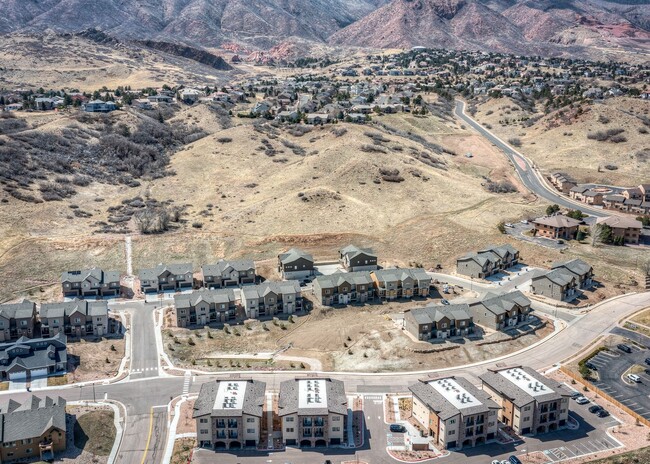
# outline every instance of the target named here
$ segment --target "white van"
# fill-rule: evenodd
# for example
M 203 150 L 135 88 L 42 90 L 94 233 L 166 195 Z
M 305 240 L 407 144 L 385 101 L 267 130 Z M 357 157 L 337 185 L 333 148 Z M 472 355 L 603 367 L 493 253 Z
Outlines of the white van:
M 641 382 L 641 378 L 637 375 L 635 374 L 628 374 L 627 377 L 630 380 L 636 383 L 637 383 Z

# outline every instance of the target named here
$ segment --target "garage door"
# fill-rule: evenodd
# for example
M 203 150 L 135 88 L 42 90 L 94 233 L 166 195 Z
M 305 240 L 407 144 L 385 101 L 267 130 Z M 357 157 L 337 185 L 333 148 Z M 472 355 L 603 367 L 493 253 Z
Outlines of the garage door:
M 44 369 L 35 369 L 31 371 L 31 378 L 36 378 L 43 377 L 47 376 L 48 372 L 47 373 L 47 368 L 42 368 Z
M 26 379 L 26 372 L 24 371 L 22 372 L 9 373 L 9 379 L 12 380 L 22 380 Z

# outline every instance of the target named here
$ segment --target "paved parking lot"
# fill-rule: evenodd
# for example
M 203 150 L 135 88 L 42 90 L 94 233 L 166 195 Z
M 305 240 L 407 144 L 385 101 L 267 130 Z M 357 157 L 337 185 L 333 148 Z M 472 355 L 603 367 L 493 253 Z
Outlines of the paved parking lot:
M 637 373 L 641 379 L 641 383 L 635 383 L 624 378 L 625 372 L 635 364 L 646 366 L 644 360 L 650 356 L 650 349 L 641 349 L 631 344 L 632 353 L 625 353 L 615 348 L 611 351 L 604 351 L 593 357 L 590 361 L 597 369 L 599 380 L 593 382 L 594 385 L 615 399 L 645 418 L 650 419 L 650 375 L 644 372 Z

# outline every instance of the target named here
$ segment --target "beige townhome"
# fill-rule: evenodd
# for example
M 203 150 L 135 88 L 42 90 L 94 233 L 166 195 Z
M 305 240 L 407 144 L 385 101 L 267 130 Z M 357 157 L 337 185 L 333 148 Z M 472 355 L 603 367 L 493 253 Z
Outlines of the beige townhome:
M 245 447 L 256 447 L 260 441 L 266 383 L 254 380 L 228 379 L 209 382 L 202 385 L 199 395 L 194 405 L 193 417 L 196 421 L 197 441 L 200 447 L 212 448 L 216 450 L 223 449 L 239 449 Z
M 343 381 L 326 378 L 305 378 L 284 381 L 280 384 L 279 399 L 279 416 L 281 420 L 283 441 L 288 446 L 312 447 L 317 446 L 340 445 L 344 440 L 348 416 L 348 406 Z
M 426 379 L 408 387 L 413 396 L 412 413 L 422 433 L 431 438 L 435 447 L 445 449 L 458 449 L 479 445 L 495 439 L 497 434 L 499 405 L 489 397 L 487 393 L 480 390 L 464 378 L 454 376 L 434 380 Z
M 568 418 L 570 393 L 564 385 L 544 377 L 531 368 L 518 366 L 498 369 L 490 369 L 479 377 L 482 381 L 483 388 L 500 407 L 499 420 L 519 434 L 536 434 L 554 431 L 566 426 Z

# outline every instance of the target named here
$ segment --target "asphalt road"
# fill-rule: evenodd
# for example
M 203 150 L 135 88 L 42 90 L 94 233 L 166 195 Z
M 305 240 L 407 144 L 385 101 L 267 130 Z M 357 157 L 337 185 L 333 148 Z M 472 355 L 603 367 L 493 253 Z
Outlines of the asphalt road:
M 512 163 L 517 173 L 525 187 L 537 195 L 551 202 L 563 207 L 575 210 L 577 209 L 594 216 L 599 217 L 606 217 L 612 214 L 601 210 L 591 208 L 579 203 L 574 203 L 559 193 L 548 189 L 539 178 L 536 174 L 529 160 L 519 153 L 506 143 L 465 113 L 465 103 L 456 99 L 455 115 L 460 119 L 479 133 L 504 153 Z

